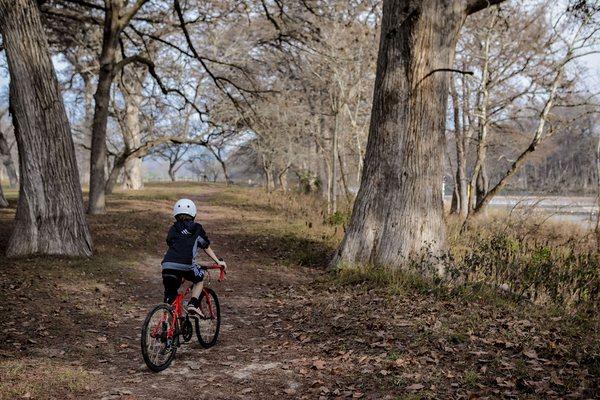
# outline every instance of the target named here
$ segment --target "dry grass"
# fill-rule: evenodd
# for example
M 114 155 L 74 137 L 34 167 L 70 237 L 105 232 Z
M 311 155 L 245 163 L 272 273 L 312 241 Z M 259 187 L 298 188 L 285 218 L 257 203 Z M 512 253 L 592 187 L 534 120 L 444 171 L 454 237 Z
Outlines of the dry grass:
M 66 366 L 46 360 L 33 359 L 5 361 L 0 362 L 0 375 L 2 379 L 0 383 L 0 399 L 31 398 L 35 399 L 52 398 L 83 398 L 93 390 L 93 374 L 80 367 L 72 367 Z
M 476 220 L 468 230 L 461 232 L 459 221 L 451 217 L 449 224 L 449 238 L 451 253 L 453 260 L 452 273 L 470 283 L 488 284 L 512 293 L 520 299 L 525 299 L 543 305 L 562 308 L 568 312 L 594 314 L 600 304 L 600 260 L 594 235 L 574 224 L 551 222 L 543 215 L 529 211 L 522 214 L 493 213 L 489 217 Z

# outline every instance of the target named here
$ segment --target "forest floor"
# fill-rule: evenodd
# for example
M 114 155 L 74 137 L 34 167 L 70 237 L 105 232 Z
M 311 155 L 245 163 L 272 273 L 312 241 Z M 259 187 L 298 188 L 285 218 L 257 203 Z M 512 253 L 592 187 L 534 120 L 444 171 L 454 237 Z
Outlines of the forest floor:
M 454 292 L 409 284 L 391 288 L 359 279 L 343 279 L 325 270 L 326 262 L 342 232 L 314 221 L 323 218 L 306 203 L 293 211 L 251 189 L 230 188 L 214 185 L 154 185 L 136 194 L 117 193 L 109 198 L 107 215 L 90 217 L 96 255 L 90 259 L 34 257 L 10 260 L 0 256 L 0 322 L 4 339 L 0 342 L 0 399 L 27 398 L 157 399 L 314 398 L 414 399 L 429 398 L 599 398 L 598 327 L 586 321 L 534 306 L 514 303 L 502 297 L 473 291 Z M 165 249 L 164 238 L 170 224 L 170 206 L 182 194 L 197 201 L 200 221 L 205 227 L 216 253 L 227 260 L 230 270 L 224 283 L 211 282 L 221 301 L 223 324 L 218 345 L 206 351 L 194 342 L 181 347 L 171 368 L 156 374 L 145 368 L 140 351 L 140 327 L 148 310 L 163 299 L 159 262 Z M 0 254 L 4 252 L 13 223 L 15 199 L 13 194 L 12 209 L 0 210 Z

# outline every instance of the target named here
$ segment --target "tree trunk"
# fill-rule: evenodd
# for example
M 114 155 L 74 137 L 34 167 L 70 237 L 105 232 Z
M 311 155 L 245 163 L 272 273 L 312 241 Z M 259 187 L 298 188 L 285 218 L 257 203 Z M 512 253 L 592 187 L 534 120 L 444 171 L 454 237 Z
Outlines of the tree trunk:
M 596 250 L 600 252 L 600 135 L 596 140 L 596 225 L 594 231 L 596 238 Z
M 18 178 L 14 164 L 12 158 L 9 145 L 2 131 L 0 131 L 0 159 L 6 170 L 9 180 L 9 186 L 14 189 L 18 183 Z
M 288 186 L 287 173 L 290 166 L 288 163 L 279 173 L 278 176 L 278 181 L 280 189 L 284 192 L 288 192 Z
M 233 183 L 233 182 L 229 176 L 228 173 L 227 167 L 225 161 L 221 158 L 218 159 L 218 160 L 221 166 L 223 172 L 226 185 L 229 185 Z
M 20 192 L 14 228 L 7 249 L 7 256 L 38 254 L 89 256 L 93 253 L 91 239 L 83 208 L 83 201 L 78 175 L 75 151 L 58 81 L 50 58 L 46 35 L 42 25 L 37 4 L 32 0 L 0 0 L 0 27 L 6 52 L 10 77 L 10 105 L 19 153 L 20 181 Z
M 478 174 L 475 189 L 475 209 L 479 207 L 481 203 L 488 191 L 489 187 L 489 180 L 487 172 L 487 168 L 486 163 L 482 164 Z
M 1 181 L 0 183 L 0 208 L 5 208 L 9 206 L 9 204 L 4 195 L 2 188 Z
M 114 191 L 118 182 L 118 179 L 123 169 L 123 165 L 117 165 L 117 160 L 115 160 L 115 164 L 112 169 L 109 175 L 109 177 L 106 183 L 105 193 L 108 194 L 112 194 Z
M 338 150 L 338 156 L 339 166 L 340 176 L 346 199 L 347 203 L 351 205 L 352 197 L 352 196 L 347 183 L 346 174 L 345 170 L 346 170 L 344 161 L 342 155 L 341 155 Z
M 491 16 L 485 38 L 482 70 L 481 95 L 481 101 L 478 108 L 478 133 L 477 156 L 470 184 L 470 192 L 471 198 L 469 201 L 469 205 L 468 213 L 477 208 L 481 201 L 486 195 L 488 187 L 488 180 L 486 168 L 487 145 L 488 121 L 489 91 L 490 73 L 489 69 L 490 57 L 490 47 L 493 37 L 493 28 L 496 23 L 498 11 Z
M 275 186 L 273 178 L 272 163 L 271 161 L 267 159 L 263 154 L 262 156 L 262 163 L 265 180 L 265 190 L 269 193 L 274 190 Z
M 171 164 L 170 162 L 168 170 L 168 174 L 172 182 L 176 182 L 176 173 L 174 168 L 175 166 L 175 164 Z
M 220 164 L 224 177 L 226 185 L 229 185 L 233 183 L 233 182 L 229 176 L 226 164 L 224 159 L 222 155 L 222 148 L 214 148 L 213 146 L 207 145 L 208 150 L 212 153 L 215 158 Z
M 278 174 L 278 183 L 280 188 L 283 192 L 287 192 L 288 190 L 287 172 L 283 172 L 283 173 Z
M 93 214 L 101 214 L 105 212 L 105 183 L 106 179 L 105 172 L 107 150 L 106 145 L 106 133 L 109 108 L 110 94 L 116 61 L 117 48 L 118 44 L 119 20 L 118 14 L 119 8 L 114 1 L 109 1 L 105 13 L 103 36 L 102 51 L 100 58 L 100 68 L 96 92 L 94 96 L 95 106 L 92 128 L 92 143 L 90 161 L 90 183 L 88 213 Z
M 338 162 L 338 143 L 339 113 L 337 110 L 335 114 L 334 128 L 332 133 L 331 154 L 331 173 L 329 177 L 329 190 L 330 192 L 329 197 L 331 201 L 331 205 L 330 214 L 337 213 L 337 180 L 338 170 L 337 166 Z
M 459 100 L 454 81 L 452 78 L 451 83 L 451 94 L 453 105 L 454 130 L 455 136 L 456 157 L 457 159 L 455 175 L 455 189 L 453 193 L 453 211 L 465 218 L 468 212 L 468 182 L 466 172 L 466 137 L 465 128 L 461 121 Z
M 140 116 L 140 106 L 142 101 L 141 90 L 142 89 L 140 79 L 136 76 L 135 70 L 125 74 L 129 77 L 123 85 L 121 91 L 124 97 L 125 103 L 125 128 L 122 133 L 126 150 L 128 153 L 140 147 L 141 143 Z M 141 190 L 143 187 L 142 164 L 142 158 L 136 157 L 128 157 L 124 166 L 124 173 L 123 188 L 127 190 Z
M 384 266 L 399 269 L 407 266 L 409 261 L 426 257 L 423 273 L 431 271 L 444 275 L 444 266 L 440 260 L 446 253 L 446 233 L 441 190 L 443 178 L 444 137 L 449 80 L 447 69 L 452 66 L 458 34 L 467 14 L 467 5 L 464 1 L 425 0 L 421 2 L 393 0 L 384 0 L 382 24 L 370 128 L 360 188 L 346 234 L 333 263 Z

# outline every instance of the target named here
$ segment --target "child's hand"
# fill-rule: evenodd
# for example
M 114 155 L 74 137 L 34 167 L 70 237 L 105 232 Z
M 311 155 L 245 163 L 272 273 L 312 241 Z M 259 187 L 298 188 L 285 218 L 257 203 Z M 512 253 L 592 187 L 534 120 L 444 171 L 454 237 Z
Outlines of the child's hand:
M 220 259 L 219 258 L 218 263 L 223 269 L 223 271 L 226 271 L 227 267 L 227 265 L 224 260 Z

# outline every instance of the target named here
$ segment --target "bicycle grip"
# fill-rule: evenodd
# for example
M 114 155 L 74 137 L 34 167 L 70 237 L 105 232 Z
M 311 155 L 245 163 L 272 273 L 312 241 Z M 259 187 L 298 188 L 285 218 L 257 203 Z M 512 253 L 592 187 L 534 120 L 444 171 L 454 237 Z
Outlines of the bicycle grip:
M 221 282 L 224 280 L 225 272 L 224 268 L 222 267 L 220 268 L 220 272 L 219 276 L 218 281 Z

